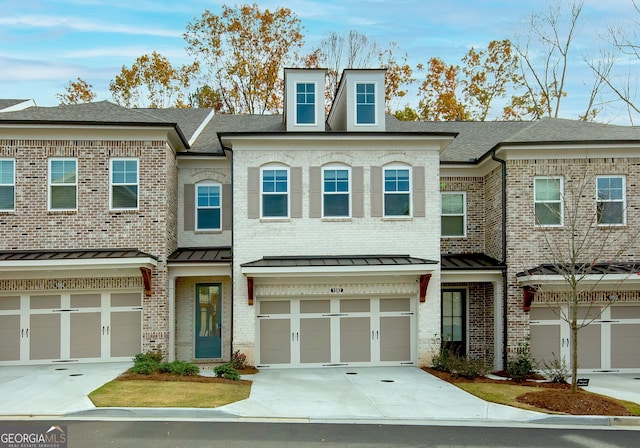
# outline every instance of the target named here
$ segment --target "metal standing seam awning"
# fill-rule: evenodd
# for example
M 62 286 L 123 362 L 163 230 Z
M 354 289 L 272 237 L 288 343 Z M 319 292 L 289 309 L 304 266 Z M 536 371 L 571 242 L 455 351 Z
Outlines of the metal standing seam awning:
M 206 276 L 231 276 L 231 266 L 233 259 L 233 255 L 231 247 L 225 246 L 223 247 L 179 248 L 170 255 L 167 259 L 169 269 L 171 277 Z
M 248 293 L 248 303 L 252 306 L 254 297 L 253 290 L 254 277 L 325 277 L 350 276 L 354 275 L 361 276 L 403 275 L 420 277 L 420 300 L 425 301 L 427 288 L 432 271 L 436 268 L 438 261 L 414 257 L 407 255 L 347 255 L 343 256 L 266 256 L 261 259 L 241 264 L 241 273 L 247 277 Z

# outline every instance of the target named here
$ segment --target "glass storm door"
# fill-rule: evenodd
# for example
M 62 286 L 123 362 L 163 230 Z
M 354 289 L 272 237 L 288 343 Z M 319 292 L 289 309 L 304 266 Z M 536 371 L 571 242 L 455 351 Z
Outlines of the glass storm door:
M 195 358 L 221 358 L 221 284 L 198 284 L 196 287 L 196 322 L 195 329 L 196 333 L 195 348 Z
M 442 347 L 463 356 L 466 355 L 466 333 L 465 322 L 466 318 L 465 313 L 465 290 L 444 290 L 442 294 Z

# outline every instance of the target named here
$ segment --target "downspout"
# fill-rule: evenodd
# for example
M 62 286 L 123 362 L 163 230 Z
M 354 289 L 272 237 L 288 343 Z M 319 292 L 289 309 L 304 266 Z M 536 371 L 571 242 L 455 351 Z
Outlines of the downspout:
M 507 233 L 506 216 L 507 208 L 506 203 L 507 199 L 506 182 L 506 161 L 497 157 L 495 147 L 491 152 L 491 159 L 501 164 L 501 181 L 502 185 L 501 204 L 501 212 L 502 216 L 501 220 L 502 234 L 502 254 L 503 274 L 502 278 L 503 284 L 503 308 L 502 312 L 503 328 L 503 345 L 502 349 L 503 363 L 503 368 L 506 369 L 508 358 L 507 348 L 508 326 L 507 312 L 508 308 L 507 269 Z
M 231 298 L 231 309 L 230 316 L 231 322 L 230 329 L 229 360 L 233 360 L 234 344 L 234 315 L 235 295 L 234 286 L 235 288 L 234 275 L 234 271 L 235 267 L 234 262 L 234 233 L 235 235 L 234 226 L 234 202 L 233 198 L 234 190 L 234 174 L 233 153 L 232 149 L 223 145 L 221 140 L 219 141 L 224 152 L 229 151 L 230 157 L 231 179 L 231 217 L 232 215 L 231 224 Z

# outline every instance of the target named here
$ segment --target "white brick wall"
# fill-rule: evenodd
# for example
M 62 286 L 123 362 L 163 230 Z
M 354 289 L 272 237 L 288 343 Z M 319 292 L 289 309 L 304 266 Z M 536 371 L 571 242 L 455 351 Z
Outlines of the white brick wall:
M 262 141 L 259 147 L 248 144 L 234 144 L 234 286 L 234 346 L 247 354 L 252 362 L 255 337 L 255 307 L 248 305 L 246 279 L 241 272 L 240 265 L 267 256 L 328 255 L 403 254 L 440 261 L 440 213 L 439 154 L 437 148 L 428 149 L 422 141 L 422 150 L 410 149 L 388 149 L 383 143 L 350 144 L 333 141 L 329 144 L 305 142 L 304 148 L 291 146 L 282 141 L 273 144 Z M 278 220 L 273 222 L 257 219 L 249 219 L 247 215 L 247 168 L 260 166 L 272 162 L 281 162 L 293 167 L 302 167 L 303 198 L 301 219 Z M 327 221 L 309 217 L 309 166 L 320 166 L 333 162 L 364 167 L 364 218 L 355 218 L 345 221 Z M 370 168 L 395 162 L 406 163 L 413 166 L 424 166 L 426 174 L 426 217 L 396 220 L 371 217 L 370 192 Z M 418 304 L 418 350 L 420 362 L 428 362 L 431 338 L 440 331 L 440 317 L 439 264 L 429 284 L 426 303 Z

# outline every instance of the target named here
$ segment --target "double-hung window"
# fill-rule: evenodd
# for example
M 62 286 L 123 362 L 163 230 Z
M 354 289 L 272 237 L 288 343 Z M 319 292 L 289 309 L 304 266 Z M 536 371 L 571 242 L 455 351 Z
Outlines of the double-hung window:
M 77 159 L 73 158 L 65 158 L 63 159 L 49 159 L 49 210 L 77 210 Z
M 315 110 L 316 92 L 315 94 L 315 83 L 296 83 L 296 124 L 304 124 L 313 125 L 316 123 Z
M 285 167 L 267 167 L 261 169 L 261 177 L 262 217 L 267 218 L 289 218 L 289 169 Z
M 216 183 L 209 182 L 196 185 L 196 230 L 221 230 L 221 185 Z
M 12 159 L 0 159 L 0 211 L 13 211 L 15 208 L 15 161 Z
M 139 176 L 138 159 L 128 158 L 126 159 L 111 159 L 111 166 L 110 187 L 111 193 L 111 209 L 138 209 L 138 196 Z
M 621 176 L 596 176 L 597 192 L 597 225 L 621 225 L 625 224 L 625 211 L 626 207 L 625 186 L 625 178 Z
M 411 192 L 410 175 L 411 171 L 409 168 L 393 167 L 384 168 L 383 195 L 384 193 L 384 216 L 388 217 L 401 216 L 411 216 Z
M 560 177 L 536 177 L 534 180 L 534 196 L 535 224 L 539 226 L 563 226 L 563 179 Z
M 350 192 L 349 169 L 345 167 L 340 168 L 334 167 L 327 167 L 323 169 L 323 217 L 350 217 Z
M 447 237 L 464 237 L 466 234 L 466 202 L 465 193 L 461 192 L 443 192 L 441 195 L 441 235 Z
M 375 99 L 376 95 L 375 90 L 376 87 L 374 83 L 356 83 L 356 124 L 376 124 L 376 114 Z

